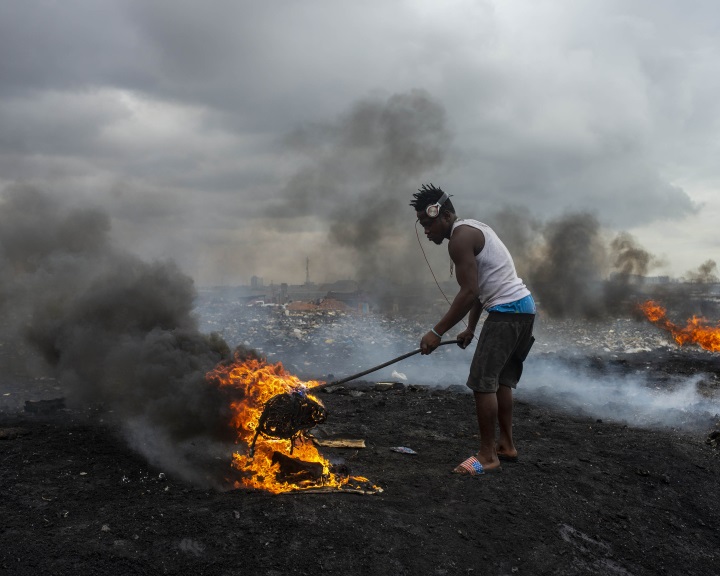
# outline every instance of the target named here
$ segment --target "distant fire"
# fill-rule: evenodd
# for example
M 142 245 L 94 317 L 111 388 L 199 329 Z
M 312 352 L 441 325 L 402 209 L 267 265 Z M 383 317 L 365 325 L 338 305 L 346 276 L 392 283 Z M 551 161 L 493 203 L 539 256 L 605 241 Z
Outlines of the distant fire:
M 685 327 L 681 327 L 676 325 L 666 318 L 666 309 L 653 301 L 648 301 L 640 305 L 640 308 L 648 319 L 656 325 L 670 332 L 674 339 L 679 345 L 692 344 L 696 344 L 707 350 L 715 352 L 720 351 L 720 325 L 711 326 L 705 318 L 694 316 L 688 320 Z
M 253 458 L 245 451 L 234 453 L 232 465 L 238 472 L 238 479 L 234 480 L 235 487 L 249 487 L 277 493 L 320 487 L 341 489 L 351 481 L 358 483 L 368 482 L 366 478 L 345 476 L 334 473 L 328 460 L 320 455 L 314 444 L 303 436 L 298 437 L 292 446 L 290 440 L 268 438 L 262 435 L 258 435 Z M 237 441 L 247 448 L 251 445 L 257 429 L 259 419 L 266 402 L 275 395 L 287 393 L 299 389 L 309 389 L 321 383 L 316 381 L 304 382 L 286 371 L 281 363 L 271 364 L 253 358 L 242 360 L 236 358 L 234 362 L 220 365 L 207 374 L 207 379 L 221 387 L 234 389 L 241 400 L 231 402 L 232 424 L 237 434 Z M 319 471 L 318 478 L 298 478 L 288 481 L 281 471 L 281 463 L 290 461 L 289 457 Z

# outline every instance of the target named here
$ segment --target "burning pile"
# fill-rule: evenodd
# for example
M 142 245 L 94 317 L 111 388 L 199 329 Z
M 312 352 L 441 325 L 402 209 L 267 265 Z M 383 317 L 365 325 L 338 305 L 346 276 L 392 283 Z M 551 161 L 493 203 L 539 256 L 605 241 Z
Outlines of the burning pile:
M 335 467 L 321 455 L 306 433 L 271 435 L 258 433 L 264 408 L 270 399 L 300 392 L 306 395 L 312 405 L 322 410 L 319 421 L 324 417 L 324 409 L 319 401 L 307 392 L 321 383 L 316 381 L 304 382 L 286 371 L 281 363 L 267 364 L 264 360 L 253 357 L 244 358 L 236 353 L 234 361 L 221 364 L 207 374 L 207 379 L 215 383 L 232 397 L 239 399 L 230 401 L 231 423 L 237 435 L 236 441 L 248 447 L 244 452 L 234 452 L 232 465 L 238 474 L 234 484 L 236 488 L 247 487 L 278 493 L 298 490 L 324 488 L 344 490 L 369 482 L 363 477 L 352 477 Z
M 703 349 L 715 352 L 720 351 L 720 325 L 714 326 L 710 325 L 705 318 L 694 316 L 688 320 L 685 327 L 678 326 L 670 321 L 666 315 L 666 309 L 653 301 L 648 301 L 640 305 L 640 308 L 648 319 L 656 325 L 670 332 L 677 343 L 682 346 L 690 343 L 700 345 Z

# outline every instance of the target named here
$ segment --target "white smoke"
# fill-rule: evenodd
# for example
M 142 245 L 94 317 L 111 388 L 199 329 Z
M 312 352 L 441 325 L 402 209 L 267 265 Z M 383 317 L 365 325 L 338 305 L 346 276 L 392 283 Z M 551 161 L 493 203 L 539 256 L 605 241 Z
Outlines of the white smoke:
M 702 394 L 698 385 L 709 375 L 700 373 L 689 376 L 658 376 L 657 372 L 623 374 L 619 371 L 609 375 L 592 374 L 589 369 L 572 367 L 548 356 L 538 356 L 527 361 L 525 375 L 518 389 L 517 398 L 529 402 L 549 405 L 568 414 L 624 423 L 632 426 L 652 428 L 669 427 L 688 429 L 704 429 L 720 414 L 720 395 L 710 396 Z

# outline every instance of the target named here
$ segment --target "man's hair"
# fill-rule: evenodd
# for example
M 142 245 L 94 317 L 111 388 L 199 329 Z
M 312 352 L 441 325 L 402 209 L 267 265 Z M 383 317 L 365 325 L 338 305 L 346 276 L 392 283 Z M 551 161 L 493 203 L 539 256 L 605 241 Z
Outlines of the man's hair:
M 441 198 L 444 192 L 441 188 L 436 187 L 431 183 L 429 184 L 423 184 L 413 196 L 413 200 L 410 204 L 415 210 L 417 213 L 425 210 L 428 205 L 435 204 Z M 454 214 L 455 210 L 453 205 L 449 198 L 441 205 L 441 212 L 449 212 Z

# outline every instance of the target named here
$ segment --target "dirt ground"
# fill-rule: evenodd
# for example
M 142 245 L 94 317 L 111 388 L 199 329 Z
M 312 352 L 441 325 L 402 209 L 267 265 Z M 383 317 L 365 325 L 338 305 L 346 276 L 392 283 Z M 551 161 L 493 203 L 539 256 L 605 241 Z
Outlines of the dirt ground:
M 324 454 L 377 484 L 384 491 L 369 496 L 349 493 L 293 493 L 277 495 L 241 490 L 222 492 L 195 488 L 149 465 L 101 422 L 102 412 L 62 409 L 46 414 L 6 408 L 0 413 L 0 491 L 3 511 L 0 526 L 0 573 L 10 575 L 183 574 L 210 575 L 423 574 L 442 575 L 583 574 L 597 575 L 718 574 L 720 569 L 720 450 L 709 441 L 714 431 L 651 430 L 562 413 L 540 405 L 516 402 L 515 432 L 521 460 L 505 464 L 501 472 L 474 478 L 454 476 L 449 470 L 476 449 L 477 439 L 471 396 L 461 389 L 437 390 L 407 384 L 388 391 L 376 391 L 371 382 L 354 382 L 338 393 L 321 395 L 331 416 L 317 433 L 364 438 L 366 449 L 323 449 Z M 394 452 L 396 446 L 412 447 L 414 455 Z

